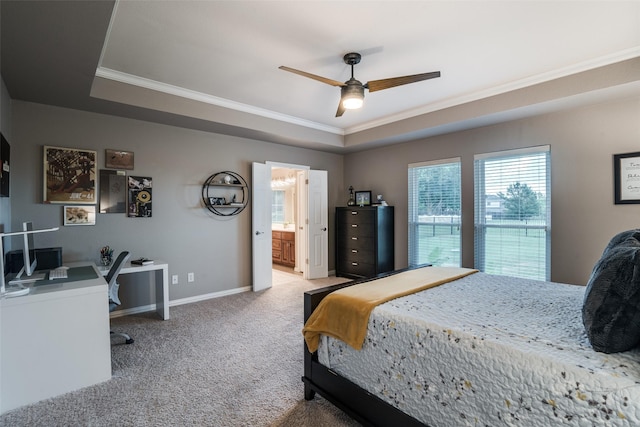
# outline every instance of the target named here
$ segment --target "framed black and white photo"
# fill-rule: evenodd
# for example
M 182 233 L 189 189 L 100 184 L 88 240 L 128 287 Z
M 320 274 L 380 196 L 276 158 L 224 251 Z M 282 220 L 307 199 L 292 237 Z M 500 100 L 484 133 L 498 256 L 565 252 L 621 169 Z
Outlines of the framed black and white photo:
M 614 198 L 615 204 L 640 204 L 640 152 L 634 152 L 614 155 L 614 188 L 615 194 Z
M 356 191 L 355 194 L 355 204 L 358 206 L 370 206 L 371 204 L 371 191 Z

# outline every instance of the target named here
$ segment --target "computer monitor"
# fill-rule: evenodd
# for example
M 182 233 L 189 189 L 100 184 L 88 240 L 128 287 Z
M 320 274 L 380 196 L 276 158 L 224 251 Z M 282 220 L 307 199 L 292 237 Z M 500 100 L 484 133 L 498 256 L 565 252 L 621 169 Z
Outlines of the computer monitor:
M 35 254 L 35 248 L 33 232 L 33 224 L 30 220 L 26 222 L 23 222 L 23 231 L 27 233 L 23 233 L 23 266 L 16 276 L 16 279 L 21 279 L 24 273 L 26 276 L 31 277 L 35 271 L 37 266 L 37 260 Z
M 23 241 L 24 263 L 22 271 L 26 270 L 32 274 L 25 279 L 13 279 L 8 284 L 18 285 L 22 282 L 31 282 L 44 279 L 45 274 L 37 275 L 33 274 L 35 267 L 35 257 L 33 240 L 27 237 L 37 233 L 56 231 L 60 228 L 56 227 L 47 229 L 34 230 L 31 222 L 24 222 L 22 231 L 6 233 L 0 233 L 0 296 L 6 297 L 23 295 L 29 293 L 29 288 L 20 287 L 9 289 L 5 282 L 4 271 L 4 260 L 3 237 L 23 235 Z

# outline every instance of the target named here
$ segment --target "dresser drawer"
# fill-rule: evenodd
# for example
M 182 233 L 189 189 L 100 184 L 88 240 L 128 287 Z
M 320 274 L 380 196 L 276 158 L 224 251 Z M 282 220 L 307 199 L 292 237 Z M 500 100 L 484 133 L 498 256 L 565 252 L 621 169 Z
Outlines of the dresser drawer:
M 356 224 L 361 226 L 368 225 L 373 225 L 375 222 L 375 212 L 372 210 L 357 210 L 347 210 L 341 211 L 338 218 L 338 222 L 346 226 L 350 226 Z
M 282 237 L 282 232 L 278 231 L 272 231 L 272 239 L 276 239 L 280 240 Z
M 338 239 L 338 248 L 351 249 L 369 249 L 373 250 L 376 241 L 374 237 L 349 236 Z
M 358 262 L 371 263 L 375 258 L 375 254 L 371 247 L 365 247 L 363 248 L 343 248 L 339 249 L 339 256 L 347 262 Z
M 363 277 L 371 277 L 376 275 L 376 269 L 374 264 L 367 263 L 355 261 L 341 263 L 340 270 L 346 274 L 353 275 Z

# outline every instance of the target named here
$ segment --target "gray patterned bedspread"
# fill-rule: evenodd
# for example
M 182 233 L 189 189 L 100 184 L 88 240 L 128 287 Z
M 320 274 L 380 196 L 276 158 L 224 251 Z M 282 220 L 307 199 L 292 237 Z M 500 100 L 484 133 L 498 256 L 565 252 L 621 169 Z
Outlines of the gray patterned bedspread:
M 321 363 L 419 420 L 431 426 L 509 426 L 546 427 L 554 425 L 581 426 L 640 426 L 640 351 L 636 349 L 625 353 L 607 354 L 594 352 L 586 336 L 580 315 L 585 287 L 476 273 L 465 278 L 380 305 L 371 313 L 366 341 L 360 352 L 337 340 L 323 335 L 318 352 Z

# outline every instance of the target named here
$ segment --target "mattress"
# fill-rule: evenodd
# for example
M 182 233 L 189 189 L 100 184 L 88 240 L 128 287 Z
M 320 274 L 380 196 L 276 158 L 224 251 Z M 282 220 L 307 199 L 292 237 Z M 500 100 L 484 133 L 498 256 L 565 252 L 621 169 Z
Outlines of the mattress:
M 596 353 L 590 346 L 582 324 L 581 311 L 585 287 L 477 273 L 467 277 L 377 306 L 370 316 L 367 334 L 362 350 L 358 351 L 334 338 L 322 336 L 318 352 L 319 362 L 408 414 L 430 426 L 534 426 L 547 427 L 551 425 L 584 426 L 640 426 L 640 353 L 637 349 L 617 354 Z

